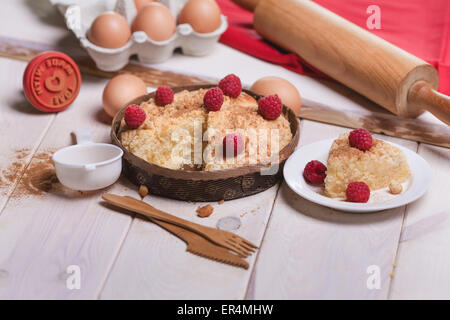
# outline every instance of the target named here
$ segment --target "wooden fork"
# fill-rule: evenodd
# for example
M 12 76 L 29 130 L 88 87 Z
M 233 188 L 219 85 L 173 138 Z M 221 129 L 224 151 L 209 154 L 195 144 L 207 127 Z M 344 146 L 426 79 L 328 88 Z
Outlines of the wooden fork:
M 186 250 L 191 253 L 195 254 L 199 256 L 227 264 L 248 269 L 249 265 L 246 261 L 236 254 L 221 246 L 216 245 L 207 239 L 196 233 L 172 224 L 148 218 L 153 223 L 158 225 L 169 232 L 173 234 L 182 240 L 187 244 Z M 134 198 L 128 197 L 134 200 Z
M 245 258 L 251 255 L 258 247 L 244 238 L 227 231 L 221 230 L 200 225 L 177 217 L 157 209 L 147 203 L 130 197 L 126 197 L 112 194 L 103 194 L 102 198 L 109 203 L 124 209 L 138 213 L 150 218 L 173 224 L 192 231 L 206 238 L 214 243 L 230 250 Z

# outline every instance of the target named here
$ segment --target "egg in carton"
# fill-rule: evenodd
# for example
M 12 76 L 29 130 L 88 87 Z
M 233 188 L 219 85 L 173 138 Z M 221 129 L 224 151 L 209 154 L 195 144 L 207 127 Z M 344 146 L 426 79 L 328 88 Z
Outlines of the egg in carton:
M 144 31 L 135 31 L 128 42 L 120 48 L 112 49 L 99 47 L 88 40 L 87 35 L 90 27 L 97 16 L 103 13 L 112 11 L 123 15 L 131 27 L 137 12 L 134 0 L 50 0 L 64 16 L 68 29 L 74 33 L 100 70 L 107 71 L 118 71 L 128 63 L 130 56 L 137 55 L 139 61 L 152 64 L 160 63 L 171 57 L 175 49 L 181 48 L 183 54 L 195 56 L 203 56 L 209 54 L 223 32 L 228 28 L 227 18 L 221 14 L 221 24 L 215 31 L 208 33 L 198 33 L 188 24 L 177 25 L 175 33 L 170 39 L 163 41 L 155 41 L 149 38 Z M 162 0 L 158 2 L 169 8 L 176 20 L 178 15 L 188 0 Z

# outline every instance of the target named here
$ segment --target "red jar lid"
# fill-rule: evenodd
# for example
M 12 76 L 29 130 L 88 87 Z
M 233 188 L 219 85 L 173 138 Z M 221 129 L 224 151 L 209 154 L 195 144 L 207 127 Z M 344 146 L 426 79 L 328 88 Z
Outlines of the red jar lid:
M 29 62 L 23 76 L 23 87 L 25 94 L 32 105 L 41 111 L 50 112 L 58 112 L 67 108 L 76 98 L 79 92 L 81 84 L 81 77 L 79 69 L 75 62 L 68 56 L 59 52 L 46 52 L 37 56 Z

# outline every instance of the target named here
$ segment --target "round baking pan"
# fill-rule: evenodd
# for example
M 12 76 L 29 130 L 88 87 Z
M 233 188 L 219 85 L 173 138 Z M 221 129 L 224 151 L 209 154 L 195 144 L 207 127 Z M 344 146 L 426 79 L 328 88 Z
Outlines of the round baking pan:
M 112 143 L 123 149 L 123 172 L 130 181 L 138 186 L 145 185 L 152 194 L 175 199 L 196 202 L 230 200 L 248 196 L 261 192 L 273 186 L 282 179 L 283 166 L 285 161 L 296 148 L 299 137 L 299 128 L 298 121 L 292 110 L 283 105 L 283 114 L 289 121 L 293 137 L 289 144 L 280 151 L 278 161 L 278 169 L 271 175 L 261 174 L 261 170 L 267 169 L 268 165 L 258 164 L 224 170 L 210 171 L 175 170 L 159 166 L 148 162 L 141 158 L 134 155 L 122 145 L 119 139 L 121 124 L 126 106 L 124 106 L 116 115 L 113 120 L 111 135 Z M 203 88 L 211 88 L 217 85 L 192 85 L 172 88 L 175 93 L 185 90 L 193 91 Z M 135 99 L 128 104 L 140 104 L 154 96 L 154 92 Z M 260 96 L 248 90 L 242 90 L 257 100 L 262 96 Z

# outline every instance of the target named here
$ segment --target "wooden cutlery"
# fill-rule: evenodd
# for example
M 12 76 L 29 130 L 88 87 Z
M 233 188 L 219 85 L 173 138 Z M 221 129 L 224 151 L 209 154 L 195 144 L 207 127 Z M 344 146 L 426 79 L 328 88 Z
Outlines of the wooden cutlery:
M 195 233 L 177 226 L 164 222 L 153 219 L 149 219 L 154 223 L 165 229 L 179 238 L 187 244 L 187 251 L 200 256 L 228 264 L 248 269 L 249 265 L 247 262 L 240 257 L 230 252 L 226 249 L 220 246 L 216 245 L 199 235 Z M 135 200 L 137 199 L 126 197 Z
M 242 261 L 236 260 L 237 256 L 228 252 L 224 248 L 228 249 L 236 253 L 241 257 L 245 258 L 251 255 L 256 250 L 257 246 L 245 239 L 239 236 L 227 231 L 212 228 L 204 226 L 179 218 L 157 209 L 149 204 L 131 197 L 111 194 L 104 194 L 102 198 L 109 203 L 121 208 L 138 213 L 145 216 L 153 221 L 162 223 L 164 228 L 169 224 L 170 231 L 179 236 L 188 243 L 188 251 L 205 256 L 210 257 L 216 260 L 226 260 L 242 264 Z M 211 245 L 199 241 L 198 237 L 209 240 Z M 194 237 L 187 235 L 189 233 L 195 233 Z M 219 255 L 225 251 L 229 255 Z M 180 231 L 180 227 L 187 231 L 187 232 Z M 175 225 L 178 229 L 170 228 Z
M 230 252 L 223 247 L 216 245 L 199 235 L 195 233 L 177 226 L 164 222 L 158 221 L 154 219 L 151 219 L 152 222 L 160 226 L 181 239 L 187 244 L 187 251 L 200 256 L 214 260 L 246 269 L 249 269 L 249 263 L 237 255 Z

